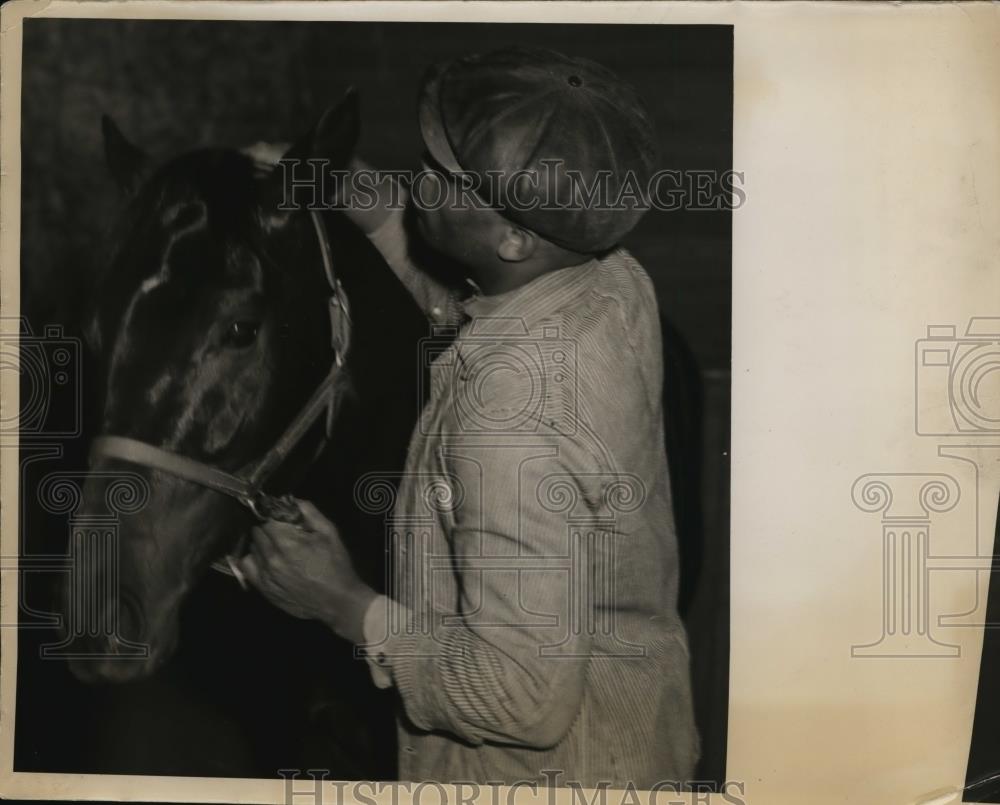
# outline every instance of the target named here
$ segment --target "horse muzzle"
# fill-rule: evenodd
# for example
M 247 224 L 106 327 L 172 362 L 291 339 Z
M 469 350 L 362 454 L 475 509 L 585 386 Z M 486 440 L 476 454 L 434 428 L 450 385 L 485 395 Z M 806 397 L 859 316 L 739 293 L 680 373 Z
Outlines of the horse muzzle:
M 86 683 L 121 683 L 137 681 L 151 676 L 173 655 L 177 644 L 177 628 L 166 635 L 160 635 L 155 642 L 144 642 L 140 639 L 129 638 L 110 630 L 98 634 L 76 637 L 73 641 L 73 653 L 69 660 L 70 670 L 77 679 Z
M 153 525 L 155 519 L 147 511 L 119 517 L 112 528 L 83 528 L 74 532 L 70 547 L 73 565 L 62 591 L 62 646 L 59 654 L 68 658 L 72 672 L 80 680 L 90 682 L 113 682 L 137 679 L 150 675 L 161 666 L 172 653 L 177 644 L 179 591 L 183 586 L 177 571 L 150 573 L 152 558 L 163 555 L 164 545 Z M 89 477 L 83 491 L 84 512 L 101 512 L 99 501 L 104 499 L 109 475 Z

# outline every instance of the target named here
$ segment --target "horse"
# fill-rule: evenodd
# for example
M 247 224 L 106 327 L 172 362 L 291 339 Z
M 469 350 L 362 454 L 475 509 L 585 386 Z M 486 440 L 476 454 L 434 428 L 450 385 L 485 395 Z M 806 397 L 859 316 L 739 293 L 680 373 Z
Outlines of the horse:
M 275 512 L 288 493 L 310 498 L 339 525 L 358 570 L 375 589 L 385 589 L 384 525 L 354 506 L 354 486 L 363 475 L 399 472 L 420 406 L 417 342 L 427 328 L 416 306 L 362 234 L 337 212 L 332 194 L 315 200 L 326 210 L 286 208 L 284 172 L 264 166 L 245 151 L 214 147 L 185 152 L 152 169 L 148 158 L 106 117 L 103 126 L 107 163 L 128 201 L 115 229 L 86 334 L 99 368 L 99 423 L 80 512 L 100 516 L 117 477 L 133 478 L 144 504 L 118 515 L 115 547 L 94 559 L 85 533 L 74 534 L 73 554 L 84 558 L 65 591 L 69 601 L 82 588 L 96 591 L 90 615 L 109 628 L 80 630 L 71 672 L 85 683 L 125 683 L 120 712 L 126 741 L 146 740 L 127 714 L 136 711 L 134 690 L 172 673 L 190 695 L 225 712 L 241 732 L 255 734 L 243 756 L 222 767 L 197 765 L 211 745 L 165 761 L 159 744 L 137 754 L 118 772 L 274 776 L 280 763 L 298 769 L 315 763 L 345 778 L 393 776 L 392 702 L 374 688 L 351 647 L 324 628 L 288 617 L 210 569 L 235 552 L 252 523 Z M 358 99 L 351 93 L 282 154 L 285 161 L 321 160 L 330 169 L 346 168 L 358 135 Z M 290 733 L 318 735 L 319 751 L 297 753 Z M 195 722 L 173 732 L 194 742 L 214 733 Z M 143 708 L 185 697 L 175 691 L 164 697 L 161 686 L 143 699 Z M 170 704 L 161 724 L 185 710 Z

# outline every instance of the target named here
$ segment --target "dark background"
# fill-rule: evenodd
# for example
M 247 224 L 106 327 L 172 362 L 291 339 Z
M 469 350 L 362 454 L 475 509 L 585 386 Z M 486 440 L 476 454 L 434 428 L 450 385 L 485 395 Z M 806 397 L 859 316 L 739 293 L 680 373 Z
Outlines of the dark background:
M 203 144 L 243 146 L 259 140 L 287 141 L 302 131 L 351 84 L 359 89 L 363 110 L 361 153 L 379 168 L 417 168 L 422 147 L 416 119 L 416 100 L 421 74 L 428 63 L 512 44 L 538 45 L 597 59 L 635 85 L 649 106 L 661 138 L 662 168 L 727 170 L 731 167 L 732 52 L 730 28 L 694 26 L 501 25 L 28 20 L 24 28 L 22 253 L 26 302 L 72 305 L 89 282 L 96 238 L 115 211 L 116 195 L 104 168 L 99 120 L 102 110 L 112 115 L 129 138 L 153 156 L 162 158 Z M 704 369 L 730 368 L 730 215 L 687 210 L 649 213 L 625 242 L 656 282 L 661 308 L 685 337 Z
M 117 209 L 118 196 L 105 168 L 99 122 L 102 111 L 111 114 L 130 139 L 157 159 L 206 144 L 241 146 L 260 140 L 287 141 L 297 136 L 351 84 L 360 91 L 364 118 L 360 153 L 379 168 L 416 168 L 422 148 L 416 121 L 416 98 L 421 74 L 428 63 L 513 44 L 542 46 L 596 59 L 635 85 L 649 106 L 660 135 L 662 168 L 726 171 L 732 167 L 732 28 L 725 26 L 574 25 L 27 20 L 24 28 L 22 146 L 22 311 L 37 334 L 47 324 L 61 324 L 68 336 L 78 335 L 104 237 Z M 690 349 L 701 383 L 702 415 L 695 420 L 703 456 L 691 469 L 699 479 L 703 516 L 697 583 L 688 615 L 696 704 L 703 745 L 702 778 L 724 780 L 728 695 L 728 626 L 729 374 L 731 350 L 731 215 L 726 211 L 651 211 L 624 243 L 652 276 L 662 313 Z M 20 743 L 18 757 L 37 770 L 64 771 L 59 750 Z M 45 701 L 18 701 L 18 721 L 43 717 Z

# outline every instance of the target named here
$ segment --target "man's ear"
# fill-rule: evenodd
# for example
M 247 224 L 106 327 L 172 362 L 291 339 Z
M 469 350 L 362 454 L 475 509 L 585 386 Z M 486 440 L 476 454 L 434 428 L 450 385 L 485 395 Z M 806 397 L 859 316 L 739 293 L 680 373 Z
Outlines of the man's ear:
M 281 157 L 273 175 L 268 193 L 271 198 L 277 199 L 275 206 L 285 199 L 285 181 L 293 178 L 299 183 L 308 182 L 313 175 L 313 168 L 306 160 L 318 160 L 315 185 L 317 192 L 322 191 L 322 204 L 329 206 L 333 204 L 339 182 L 330 180 L 321 182 L 318 171 L 326 173 L 347 169 L 360 132 L 360 105 L 357 91 L 352 86 L 338 104 L 327 109 L 312 128 L 295 142 Z M 308 192 L 304 192 L 302 197 L 309 198 Z
M 128 140 L 110 116 L 103 114 L 101 120 L 102 130 L 106 162 L 115 181 L 126 195 L 133 195 L 136 191 L 144 178 L 149 161 L 145 153 Z
M 534 254 L 538 246 L 538 239 L 535 234 L 518 226 L 510 225 L 504 229 L 496 250 L 498 257 L 505 262 L 523 262 Z

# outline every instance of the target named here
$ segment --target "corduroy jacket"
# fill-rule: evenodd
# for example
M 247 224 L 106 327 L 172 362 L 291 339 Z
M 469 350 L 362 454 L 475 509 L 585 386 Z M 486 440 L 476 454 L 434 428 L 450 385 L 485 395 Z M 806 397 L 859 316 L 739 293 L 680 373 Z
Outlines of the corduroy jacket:
M 628 252 L 619 249 L 580 265 L 552 271 L 505 295 L 457 300 L 413 264 L 398 210 L 369 236 L 435 324 L 457 327 L 455 339 L 428 337 L 421 354 L 430 367 L 429 400 L 416 427 L 390 518 L 392 572 L 390 595 L 375 600 L 365 618 L 365 638 L 376 684 L 397 687 L 402 706 L 399 720 L 400 778 L 413 781 L 519 783 L 646 788 L 690 779 L 698 756 L 685 631 L 676 611 L 678 556 L 664 443 L 662 354 L 655 294 L 648 275 Z

